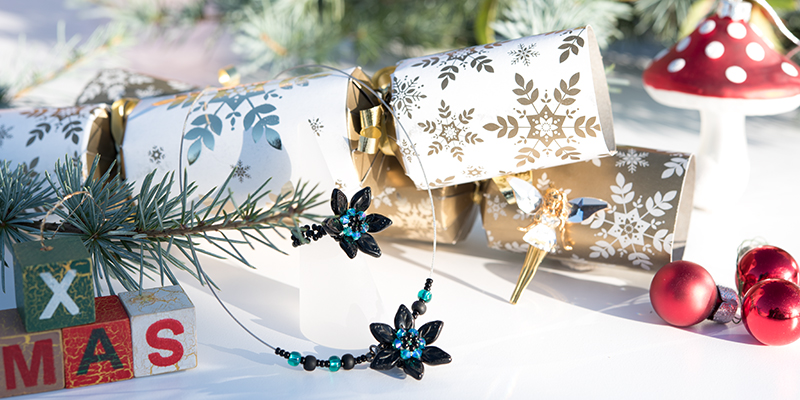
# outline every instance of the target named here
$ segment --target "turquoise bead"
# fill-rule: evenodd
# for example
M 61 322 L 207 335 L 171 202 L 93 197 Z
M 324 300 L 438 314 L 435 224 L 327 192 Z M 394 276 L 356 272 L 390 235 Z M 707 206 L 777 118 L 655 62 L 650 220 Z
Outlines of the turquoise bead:
M 292 352 L 288 360 L 288 364 L 292 366 L 298 366 L 300 363 L 301 358 L 301 354 L 298 352 Z
M 331 372 L 335 372 L 339 370 L 341 366 L 341 361 L 339 357 L 335 356 L 331 356 L 328 361 L 329 361 L 329 369 Z
M 432 296 L 431 292 L 423 289 L 418 292 L 418 298 L 426 303 L 430 302 Z

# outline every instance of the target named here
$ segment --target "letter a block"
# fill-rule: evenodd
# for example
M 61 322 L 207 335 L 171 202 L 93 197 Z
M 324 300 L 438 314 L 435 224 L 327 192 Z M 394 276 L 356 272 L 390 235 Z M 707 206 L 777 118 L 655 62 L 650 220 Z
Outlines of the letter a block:
M 195 308 L 181 287 L 177 285 L 144 290 L 140 296 L 138 291 L 121 293 L 119 296 L 130 317 L 134 358 L 134 370 L 135 378 L 193 368 L 197 366 L 197 344 L 195 328 Z
M 96 323 L 65 328 L 61 331 L 63 335 L 65 379 L 66 387 L 70 388 L 117 381 L 134 378 L 130 320 L 121 302 L 117 296 L 95 297 Z
M 45 392 L 64 388 L 64 375 L 61 336 L 61 332 L 57 330 L 34 333 L 27 333 L 16 309 L 0 310 L 0 398 L 26 394 Z
M 15 286 L 17 307 L 27 332 L 33 332 L 56 329 L 95 322 L 95 315 L 91 260 L 87 251 L 77 236 L 44 241 L 47 251 L 43 251 L 42 243 L 38 241 L 19 243 L 13 246 L 15 269 Z

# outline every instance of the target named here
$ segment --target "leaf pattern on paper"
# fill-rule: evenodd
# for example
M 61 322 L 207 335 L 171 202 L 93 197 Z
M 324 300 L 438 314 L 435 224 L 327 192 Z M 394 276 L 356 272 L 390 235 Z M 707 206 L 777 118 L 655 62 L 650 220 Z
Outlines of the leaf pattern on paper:
M 650 257 L 660 252 L 671 253 L 674 234 L 664 227 L 665 221 L 657 219 L 666 215 L 666 210 L 670 210 L 675 206 L 671 203 L 677 199 L 677 189 L 665 192 L 657 191 L 645 199 L 640 195 L 637 199 L 633 182 L 628 182 L 622 172 L 618 172 L 614 184 L 610 185 L 612 203 L 609 209 L 597 213 L 581 223 L 598 232 L 594 235 L 600 238 L 590 248 L 591 252 L 589 258 L 603 258 L 618 257 L 626 259 L 630 264 L 649 270 L 653 264 Z
M 576 97 L 580 92 L 580 73 L 573 74 L 568 81 L 562 79 L 558 87 L 552 89 L 553 97 L 549 96 L 546 89 L 542 95 L 540 88 L 536 87 L 533 80 L 527 80 L 517 72 L 514 78 L 517 88 L 512 90 L 522 108 L 516 109 L 517 115 L 496 116 L 497 123 L 488 123 L 482 127 L 497 134 L 497 138 L 514 139 L 519 146 L 518 155 L 514 157 L 517 161 L 516 167 L 520 168 L 530 165 L 535 166 L 536 160 L 544 155 L 548 156 L 552 154 L 564 160 L 579 160 L 581 155 L 578 147 L 581 138 L 596 137 L 600 131 L 599 118 L 595 116 L 576 116 L 578 109 L 571 107 L 576 101 Z
M 431 68 L 439 68 L 440 75 L 438 77 L 441 83 L 442 90 L 446 89 L 451 81 L 455 81 L 458 74 L 467 69 L 473 69 L 478 72 L 489 73 L 494 73 L 494 69 L 491 64 L 493 60 L 486 55 L 487 50 L 502 46 L 503 42 L 495 43 L 456 50 L 432 56 L 423 59 L 412 65 L 412 67 Z
M 54 133 L 63 134 L 65 139 L 75 145 L 79 143 L 83 130 L 82 121 L 87 117 L 83 111 L 87 107 L 81 106 L 74 107 L 52 108 L 38 108 L 19 112 L 28 118 L 36 120 L 39 123 L 29 132 L 30 136 L 26 143 L 26 147 L 33 145 L 36 140 L 42 141 L 47 134 Z
M 561 40 L 564 42 L 557 49 L 563 50 L 559 57 L 559 62 L 564 63 L 572 54 L 577 55 L 582 47 L 584 46 L 585 40 L 580 36 L 585 29 L 583 29 L 575 35 L 572 30 L 564 31 L 565 38 Z
M 664 164 L 665 169 L 661 176 L 662 179 L 666 179 L 673 176 L 681 177 L 686 170 L 688 163 L 689 159 L 677 156 L 673 156 L 670 160 Z
M 198 100 L 199 93 L 193 93 L 154 103 L 156 106 L 169 104 L 168 109 L 179 106 L 184 107 L 195 105 L 191 113 L 200 113 L 190 123 L 191 128 L 184 134 L 184 140 L 191 143 L 188 148 L 187 159 L 190 165 L 198 160 L 204 149 L 214 152 L 216 137 L 221 137 L 224 124 L 228 124 L 232 132 L 239 122 L 243 131 L 257 144 L 263 141 L 276 150 L 282 150 L 282 142 L 277 127 L 280 123 L 280 116 L 276 114 L 277 107 L 269 101 L 282 99 L 275 88 L 266 92 L 262 83 L 220 89 L 210 99 Z M 292 80 L 280 89 L 290 89 L 295 86 L 307 86 L 309 82 Z M 308 120 L 312 128 L 315 126 L 312 120 Z M 318 129 L 323 128 L 317 119 Z M 225 123 L 219 116 L 224 115 Z M 254 102 L 255 97 L 261 98 Z

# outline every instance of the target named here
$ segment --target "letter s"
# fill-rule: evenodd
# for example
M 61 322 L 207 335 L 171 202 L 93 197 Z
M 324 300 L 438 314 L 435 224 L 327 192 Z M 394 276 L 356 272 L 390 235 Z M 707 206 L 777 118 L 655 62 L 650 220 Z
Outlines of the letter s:
M 168 318 L 160 320 L 152 324 L 148 329 L 146 333 L 146 339 L 148 344 L 152 347 L 161 350 L 167 350 L 173 353 L 166 357 L 161 356 L 158 352 L 149 353 L 148 357 L 151 363 L 156 366 L 163 367 L 172 365 L 180 361 L 184 353 L 184 349 L 182 343 L 177 340 L 169 338 L 163 338 L 158 336 L 159 332 L 165 329 L 171 330 L 174 335 L 178 335 L 184 333 L 184 328 L 180 321 Z

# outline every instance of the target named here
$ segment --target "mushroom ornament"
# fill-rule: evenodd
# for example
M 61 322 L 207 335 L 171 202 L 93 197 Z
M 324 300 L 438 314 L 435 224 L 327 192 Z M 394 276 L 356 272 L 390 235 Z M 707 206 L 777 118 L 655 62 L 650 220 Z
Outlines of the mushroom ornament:
M 643 74 L 644 87 L 654 100 L 672 107 L 699 110 L 701 115 L 700 145 L 697 154 L 697 179 L 694 203 L 697 208 L 710 210 L 719 205 L 736 201 L 745 191 L 750 169 L 745 131 L 745 115 L 770 115 L 788 112 L 800 106 L 800 68 L 786 57 L 774 51 L 748 24 L 752 4 L 745 2 L 723 0 L 716 14 L 701 22 L 695 30 L 668 50 L 661 51 Z

